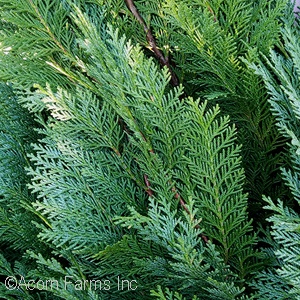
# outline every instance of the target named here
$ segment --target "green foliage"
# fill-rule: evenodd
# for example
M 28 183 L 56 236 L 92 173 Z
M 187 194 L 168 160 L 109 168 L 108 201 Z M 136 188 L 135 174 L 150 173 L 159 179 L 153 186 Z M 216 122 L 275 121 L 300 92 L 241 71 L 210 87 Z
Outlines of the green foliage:
M 0 90 L 0 98 L 1 96 L 0 109 L 1 113 L 0 118 L 0 154 L 1 158 L 0 173 L 0 201 L 1 205 L 0 214 L 0 230 L 1 242 L 8 246 L 11 250 L 25 250 L 35 245 L 35 237 L 38 232 L 31 223 L 34 220 L 39 220 L 32 213 L 27 211 L 26 207 L 34 201 L 34 197 L 28 193 L 26 185 L 30 180 L 23 167 L 29 167 L 29 162 L 27 156 L 32 150 L 30 143 L 36 140 L 37 136 L 33 130 L 35 125 L 30 114 L 19 106 L 15 96 L 10 86 L 1 83 Z
M 162 290 L 160 286 L 158 289 L 158 291 L 152 291 L 151 295 L 156 297 L 156 299 L 167 300 L 184 300 L 187 298 L 185 298 L 177 292 L 174 293 L 172 292 L 168 289 L 166 289 L 165 294 Z M 198 299 L 197 297 L 193 297 L 193 300 L 197 300 Z
M 270 198 L 265 198 L 268 204 L 265 208 L 273 211 L 275 213 L 267 220 L 272 223 L 271 232 L 272 236 L 276 244 L 272 251 L 273 256 L 277 261 L 276 265 L 271 269 L 259 274 L 254 285 L 259 291 L 258 299 L 300 299 L 299 281 L 300 275 L 299 261 L 300 253 L 299 239 L 300 237 L 299 226 L 300 222 L 299 207 L 300 202 L 299 185 L 299 168 L 300 164 L 299 155 L 299 149 L 300 101 L 299 89 L 300 61 L 299 51 L 300 45 L 298 38 L 300 33 L 299 26 L 299 22 L 291 18 L 284 20 L 286 24 L 282 31 L 284 46 L 284 53 L 277 53 L 271 50 L 270 58 L 265 58 L 266 61 L 265 66 L 251 66 L 262 76 L 271 96 L 270 101 L 273 115 L 276 117 L 278 129 L 290 139 L 289 148 L 292 164 L 289 169 L 283 168 L 282 175 L 293 196 L 294 204 L 293 209 L 287 207 L 280 199 L 276 205 Z
M 0 241 L 1 245 L 0 264 L 0 275 L 9 278 L 14 278 L 18 275 L 22 276 L 35 266 L 35 262 L 27 257 L 23 256 L 27 250 L 34 250 L 42 252 L 47 252 L 47 247 L 37 241 L 37 236 L 39 232 L 34 223 L 41 223 L 43 219 L 39 212 L 32 209 L 32 204 L 36 199 L 28 190 L 26 186 L 30 181 L 30 176 L 27 175 L 24 168 L 31 166 L 27 156 L 34 151 L 30 143 L 37 141 L 39 135 L 33 130 L 37 125 L 30 114 L 17 103 L 17 97 L 13 92 L 11 86 L 1 83 L 0 90 L 0 155 L 1 159 L 0 170 Z M 8 299 L 15 299 L 14 296 L 20 299 L 33 299 L 27 290 L 8 289 L 2 282 L 0 288 L 1 297 Z
M 260 79 L 244 64 L 243 59 L 258 61 L 258 51 L 265 53 L 278 41 L 280 24 L 278 19 L 282 14 L 287 1 L 237 1 L 207 1 L 194 1 L 193 9 L 190 9 L 190 1 L 165 1 L 170 22 L 175 27 L 172 45 L 178 49 L 174 54 L 176 65 L 188 74 L 184 75 L 190 87 L 194 87 L 192 93 L 200 94 L 214 103 L 219 103 L 223 112 L 229 115 L 239 129 L 238 143 L 242 144 L 243 165 L 246 173 L 246 188 L 251 200 L 251 211 L 255 214 L 261 214 L 261 194 L 273 195 L 286 194 L 279 175 L 279 168 L 283 163 L 281 149 L 285 141 L 277 132 L 274 119 L 269 112 L 269 106 L 267 102 L 267 93 Z
M 212 103 L 218 103 L 225 115 L 229 114 L 232 120 L 239 129 L 238 142 L 243 145 L 242 154 L 246 177 L 246 189 L 249 194 L 251 211 L 253 215 L 260 214 L 263 219 L 261 195 L 288 197 L 289 193 L 282 183 L 280 175 L 280 168 L 286 163 L 283 157 L 282 150 L 286 141 L 277 131 L 274 118 L 271 114 L 269 105 L 267 101 L 268 95 L 260 77 L 253 73 L 244 62 L 245 59 L 252 62 L 258 61 L 259 53 L 267 53 L 279 40 L 279 34 L 281 23 L 279 19 L 284 13 L 287 1 L 247 1 L 243 0 L 225 1 L 137 1 L 136 5 L 143 14 L 145 19 L 150 20 L 153 32 L 162 51 L 173 59 L 174 71 L 185 86 L 185 92 L 194 97 L 203 96 Z M 134 39 L 140 42 L 134 34 Z
M 299 159 L 298 122 L 299 60 L 298 25 L 293 29 L 294 16 L 287 0 L 273 1 L 215 0 L 207 1 L 35 0 L 8 1 L 0 0 L 1 27 L 0 32 L 0 206 L 0 274 L 5 280 L 0 286 L 0 297 L 7 299 L 212 299 L 286 298 L 297 299 L 299 282 L 298 242 L 299 226 L 297 208 L 288 197 L 299 200 Z M 262 253 L 258 239 L 271 240 L 271 246 Z M 272 222 L 271 231 L 255 232 L 260 224 L 263 228 L 267 222 Z M 262 212 L 263 198 L 269 203 Z M 282 202 L 273 203 L 270 199 L 281 198 Z M 285 14 L 291 17 L 287 20 L 279 19 Z M 174 76 L 178 77 L 180 84 L 174 84 Z M 290 150 L 290 155 L 285 154 L 286 144 Z M 10 283 L 18 283 L 18 288 L 11 287 Z M 259 61 L 263 56 L 266 67 Z

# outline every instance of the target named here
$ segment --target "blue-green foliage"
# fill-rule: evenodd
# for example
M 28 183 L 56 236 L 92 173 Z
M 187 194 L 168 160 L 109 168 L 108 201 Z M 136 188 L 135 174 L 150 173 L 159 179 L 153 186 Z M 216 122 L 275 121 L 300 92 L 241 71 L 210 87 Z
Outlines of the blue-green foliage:
M 276 263 L 274 268 L 260 274 L 257 279 L 254 285 L 259 291 L 258 295 L 258 299 L 300 299 L 300 263 L 299 259 L 300 255 L 300 233 L 299 229 L 300 221 L 299 209 L 300 199 L 299 173 L 300 161 L 300 134 L 299 130 L 300 126 L 300 83 L 299 79 L 300 71 L 300 48 L 299 37 L 300 33 L 299 22 L 291 18 L 285 20 L 286 25 L 282 30 L 282 34 L 284 45 L 283 53 L 278 53 L 272 50 L 269 58 L 265 58 L 265 66 L 262 65 L 257 67 L 253 66 L 257 73 L 262 76 L 271 96 L 270 101 L 272 112 L 276 118 L 278 128 L 290 141 L 288 145 L 292 163 L 290 167 L 282 169 L 282 175 L 293 196 L 294 204 L 294 208 L 288 208 L 280 199 L 276 205 L 270 198 L 265 198 L 268 204 L 265 208 L 273 211 L 273 215 L 268 219 L 271 224 L 271 232 L 275 245 L 271 250 Z
M 17 103 L 17 97 L 12 90 L 11 86 L 1 83 L 0 88 L 0 155 L 1 159 L 0 170 L 0 244 L 1 248 L 0 259 L 0 274 L 3 276 L 16 276 L 16 274 L 26 274 L 35 264 L 27 257 L 22 257 L 26 250 L 35 249 L 43 252 L 44 246 L 39 244 L 37 240 L 38 230 L 33 222 L 40 222 L 39 213 L 34 211 L 31 205 L 35 198 L 28 190 L 26 184 L 30 183 L 30 178 L 26 173 L 24 168 L 30 165 L 27 155 L 33 151 L 31 143 L 37 140 L 38 136 L 34 130 L 36 124 L 33 120 L 33 116 L 31 115 Z M 2 282 L 0 286 L 0 295 L 8 299 L 13 299 L 13 295 L 26 299 L 28 292 L 7 289 Z
M 242 191 L 244 176 L 240 166 L 239 148 L 235 144 L 235 128 L 229 126 L 229 118 L 216 119 L 220 109 L 216 108 L 205 113 L 205 106 L 191 99 L 181 101 L 182 88 L 168 91 L 167 86 L 169 77 L 166 70 L 159 72 L 152 61 L 145 58 L 138 47 L 133 47 L 110 28 L 102 30 L 103 41 L 98 39 L 96 27 L 90 25 L 79 28 L 91 39 L 85 39 L 87 60 L 86 67 L 90 75 L 97 80 L 97 85 L 105 87 L 97 91 L 101 99 L 87 91 L 77 90 L 75 96 L 62 90 L 54 93 L 50 90 L 39 90 L 46 95 L 42 100 L 52 116 L 41 132 L 46 136 L 34 148 L 37 155 L 31 155 L 31 161 L 36 166 L 28 172 L 33 178 L 30 187 L 40 200 L 33 205 L 46 219 L 50 226 L 42 231 L 39 237 L 59 249 L 86 257 L 87 262 L 80 261 L 84 270 L 93 258 L 98 268 L 92 271 L 97 278 L 105 275 L 113 281 L 120 273 L 138 281 L 140 275 L 140 290 L 153 287 L 152 282 L 161 282 L 176 289 L 183 286 L 187 294 L 198 293 L 205 290 L 208 294 L 207 299 L 218 298 L 213 294 L 226 293 L 229 300 L 242 292 L 233 285 L 236 271 L 241 281 L 251 268 L 255 254 L 252 248 L 256 238 L 248 232 L 252 230 L 245 213 L 247 203 Z M 146 174 L 153 194 L 147 201 L 145 191 L 147 187 L 143 179 Z M 88 24 L 88 19 L 78 10 L 78 24 Z M 212 240 L 205 246 L 201 238 L 201 231 Z M 226 179 L 217 184 L 216 180 L 222 177 L 221 171 L 227 173 Z M 133 246 L 139 249 L 138 257 L 132 257 Z M 177 192 L 185 199 L 185 204 L 181 207 Z M 202 170 L 203 184 L 199 178 L 198 168 Z M 120 126 L 127 126 L 125 136 Z M 216 247 L 210 244 L 214 241 L 221 244 Z M 118 123 L 121 116 L 124 125 Z M 209 203 L 201 200 L 205 197 Z M 235 258 L 239 252 L 239 261 Z
M 266 217 L 262 209 L 262 195 L 288 197 L 289 192 L 283 184 L 280 175 L 280 169 L 285 163 L 281 150 L 286 141 L 278 131 L 275 125 L 275 119 L 270 112 L 270 108 L 267 101 L 268 95 L 260 77 L 255 74 L 244 62 L 245 59 L 252 62 L 257 62 L 261 53 L 267 54 L 270 48 L 279 43 L 279 35 L 281 24 L 280 17 L 284 14 L 292 14 L 292 6 L 287 10 L 287 0 L 268 1 L 264 0 L 254 1 L 240 0 L 222 1 L 218 0 L 210 1 L 177 1 L 171 0 L 153 1 L 135 1 L 139 10 L 150 24 L 161 50 L 166 56 L 171 57 L 174 67 L 174 71 L 186 88 L 185 93 L 204 97 L 211 103 L 220 105 L 222 114 L 229 114 L 231 119 L 239 129 L 238 141 L 242 145 L 243 166 L 245 170 L 246 180 L 245 190 L 249 193 L 251 216 L 260 215 L 260 219 Z M 141 42 L 140 34 L 133 34 L 132 38 Z M 148 44 L 144 37 L 143 44 Z
M 8 246 L 12 250 L 23 250 L 33 246 L 37 232 L 31 221 L 35 219 L 33 214 L 26 211 L 26 207 L 30 205 L 34 201 L 34 197 L 28 193 L 26 185 L 30 180 L 24 169 L 30 165 L 27 156 L 32 150 L 30 143 L 37 139 L 37 135 L 34 131 L 35 124 L 31 115 L 17 103 L 17 98 L 14 94 L 11 87 L 5 84 L 1 84 L 0 89 L 0 151 L 1 160 L 0 171 L 0 201 L 1 205 L 0 212 L 0 230 L 1 242 Z
M 165 56 L 171 55 L 175 65 L 170 65 L 182 84 L 172 88 L 168 68 L 159 66 L 145 38 L 145 30 L 135 19 L 124 1 L 46 0 L 0 0 L 1 28 L 0 81 L 11 83 L 14 90 L 4 82 L 0 87 L 0 241 L 3 252 L 0 258 L 0 274 L 5 278 L 12 276 L 22 282 L 19 289 L 9 289 L 4 285 L 0 285 L 0 297 L 7 299 L 229 299 L 249 299 L 251 292 L 270 296 L 267 290 L 277 293 L 277 299 L 286 294 L 297 295 L 297 251 L 289 253 L 287 240 L 294 238 L 293 247 L 297 248 L 295 220 L 299 215 L 269 201 L 269 208 L 278 212 L 271 218 L 277 250 L 271 249 L 265 262 L 278 267 L 277 272 L 271 269 L 260 275 L 251 291 L 248 282 L 260 271 L 262 263 L 257 246 L 257 235 L 248 216 L 248 190 L 254 200 L 260 203 L 262 191 L 270 189 L 277 196 L 287 195 L 277 170 L 291 161 L 295 169 L 283 169 L 283 174 L 293 195 L 297 198 L 298 184 L 297 170 L 299 146 L 297 116 L 298 59 L 293 56 L 285 61 L 287 67 L 269 72 L 257 66 L 257 75 L 245 61 L 258 63 L 260 53 L 267 54 L 270 47 L 281 47 L 279 30 L 282 23 L 279 18 L 283 13 L 287 1 L 195 1 L 134 1 L 147 26 L 151 27 L 157 46 Z M 284 83 L 290 74 L 295 74 L 290 84 L 275 85 L 274 91 L 283 97 L 285 111 L 275 112 L 280 103 L 271 98 L 272 114 L 269 109 L 268 94 L 260 76 L 262 72 L 267 89 L 274 85 L 273 73 Z M 299 47 L 292 33 L 288 34 L 289 25 L 285 32 L 287 49 Z M 280 154 L 287 139 L 292 140 L 290 161 Z M 121 290 L 117 284 L 121 278 L 133 285 Z M 284 60 L 273 53 L 270 60 L 279 66 Z M 45 282 L 50 281 L 55 286 L 37 285 L 38 280 Z M 287 283 L 274 288 L 273 282 Z M 257 207 L 249 210 L 256 217 Z M 268 35 L 261 38 L 267 28 Z M 95 281 L 102 285 L 92 286 Z M 278 122 L 279 130 L 273 125 Z

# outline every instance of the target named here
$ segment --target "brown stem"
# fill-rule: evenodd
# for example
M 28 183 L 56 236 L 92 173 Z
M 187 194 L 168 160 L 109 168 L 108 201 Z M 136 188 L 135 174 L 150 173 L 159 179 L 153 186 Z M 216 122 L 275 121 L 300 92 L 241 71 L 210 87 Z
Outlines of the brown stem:
M 171 83 L 174 87 L 179 85 L 179 81 L 176 75 L 173 71 L 170 65 L 169 57 L 164 57 L 163 53 L 161 52 L 157 46 L 155 39 L 152 33 L 150 28 L 148 28 L 144 20 L 137 9 L 135 5 L 133 0 L 125 0 L 126 4 L 128 8 L 137 20 L 143 27 L 144 32 L 146 33 L 146 37 L 151 49 L 162 66 L 166 66 L 168 69 L 171 76 Z
M 213 15 L 214 19 L 214 22 L 218 21 L 217 20 L 216 16 L 213 10 L 209 5 L 208 8 L 209 12 Z
M 153 196 L 153 191 L 151 190 L 150 183 L 148 179 L 148 177 L 145 173 L 144 178 L 147 188 L 147 189 L 146 191 L 149 196 L 149 197 Z
M 180 205 L 181 205 L 186 212 L 190 215 L 191 215 L 191 213 L 188 208 L 185 202 L 178 192 L 177 192 L 175 187 L 173 187 L 172 190 L 175 194 L 175 199 L 179 200 Z M 201 234 L 201 237 L 205 243 L 208 243 L 208 239 L 205 235 Z M 199 227 L 198 223 L 195 227 L 196 229 L 200 229 L 200 225 Z
M 168 69 L 171 76 L 171 83 L 174 87 L 179 85 L 179 81 L 176 75 L 171 68 L 169 58 L 168 56 L 164 57 L 163 53 L 158 48 L 154 37 L 151 31 L 147 26 L 144 20 L 137 9 L 135 5 L 133 0 L 125 0 L 126 4 L 128 8 L 137 20 L 143 27 L 145 34 L 146 32 L 146 37 L 151 49 L 162 66 L 166 66 Z M 191 214 L 185 202 L 173 186 L 172 190 L 175 194 L 175 199 L 179 200 L 180 203 L 184 210 L 190 215 Z M 153 192 L 151 189 L 149 180 L 147 175 L 144 173 L 144 180 L 147 187 L 146 191 L 149 197 L 153 196 Z M 201 237 L 206 244 L 208 242 L 208 238 L 205 235 L 201 234 Z M 150 149 L 150 153 L 154 153 L 153 149 Z M 195 228 L 200 229 L 199 225 L 196 225 Z M 147 139 L 142 135 L 145 140 Z
M 178 199 L 180 204 L 186 212 L 191 216 L 191 213 L 188 208 L 185 202 L 178 192 L 177 191 L 175 187 L 173 187 L 172 190 L 175 194 L 174 196 L 177 201 Z M 146 193 L 150 196 L 148 197 L 152 197 L 154 193 L 152 189 L 151 188 L 151 184 L 150 184 L 148 176 L 145 174 L 144 175 L 144 180 L 147 188 Z M 208 243 L 208 239 L 204 234 L 200 234 L 201 237 L 205 243 Z M 200 226 L 198 224 L 194 227 L 197 229 L 200 229 Z M 148 152 L 155 153 L 153 149 L 151 148 Z M 143 138 L 145 142 L 146 140 L 145 136 L 141 133 L 141 134 Z

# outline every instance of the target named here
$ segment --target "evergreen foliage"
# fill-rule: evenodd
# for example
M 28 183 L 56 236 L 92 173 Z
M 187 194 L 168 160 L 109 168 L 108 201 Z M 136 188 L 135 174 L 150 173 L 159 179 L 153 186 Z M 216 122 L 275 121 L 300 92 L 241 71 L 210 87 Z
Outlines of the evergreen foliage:
M 298 126 L 299 108 L 299 24 L 295 22 L 292 5 L 287 0 L 259 0 L 251 2 L 243 0 L 186 1 L 56 0 L 0 0 L 1 27 L 0 78 L 0 276 L 5 280 L 0 286 L 0 297 L 7 299 L 259 299 L 299 297 L 298 225 L 299 217 L 297 212 L 299 156 Z M 261 248 L 260 239 L 268 240 L 272 246 L 266 250 Z M 272 222 L 271 231 L 256 229 L 268 222 Z M 270 199 L 282 199 L 276 204 Z
M 146 19 L 151 17 L 151 27 L 166 56 L 171 56 L 176 67 L 174 70 L 186 88 L 186 93 L 195 97 L 201 96 L 213 103 L 218 103 L 222 109 L 222 114 L 228 114 L 239 129 L 238 141 L 242 146 L 243 165 L 246 173 L 246 187 L 250 200 L 251 214 L 255 215 L 260 214 L 263 219 L 261 195 L 289 197 L 289 193 L 282 184 L 280 173 L 280 167 L 285 163 L 281 151 L 286 141 L 279 133 L 275 125 L 275 121 L 270 112 L 267 92 L 260 78 L 248 68 L 244 61 L 258 62 L 259 53 L 268 53 L 269 48 L 279 43 L 280 18 L 284 13 L 287 1 L 248 1 L 244 0 L 222 1 L 167 1 L 137 1 L 137 8 L 144 13 Z
M 299 259 L 300 255 L 299 238 L 299 225 L 300 221 L 299 208 L 299 153 L 299 136 L 300 114 L 299 105 L 300 97 L 299 92 L 300 57 L 299 55 L 300 45 L 298 37 L 300 33 L 299 18 L 295 22 L 294 18 L 285 18 L 286 25 L 282 30 L 282 35 L 285 47 L 283 53 L 278 53 L 273 50 L 270 54 L 269 58 L 265 58 L 266 61 L 265 66 L 253 66 L 257 73 L 262 76 L 271 96 L 270 100 L 272 112 L 276 118 L 276 123 L 282 134 L 289 138 L 289 150 L 292 161 L 290 168 L 282 168 L 282 177 L 284 178 L 286 185 L 290 188 L 295 204 L 293 208 L 288 208 L 280 199 L 276 204 L 269 197 L 264 199 L 269 203 L 265 208 L 271 210 L 275 213 L 268 219 L 271 224 L 271 233 L 274 241 L 271 244 L 269 251 L 274 260 L 274 264 L 273 268 L 264 272 L 257 276 L 257 280 L 254 285 L 259 289 L 258 299 L 300 299 L 299 281 L 300 277 Z

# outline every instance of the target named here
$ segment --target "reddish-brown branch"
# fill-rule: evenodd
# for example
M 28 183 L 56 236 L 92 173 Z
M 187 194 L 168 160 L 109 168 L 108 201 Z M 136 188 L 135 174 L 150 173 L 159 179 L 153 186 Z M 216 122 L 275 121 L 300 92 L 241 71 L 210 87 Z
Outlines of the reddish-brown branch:
M 170 65 L 169 57 L 164 57 L 163 53 L 158 48 L 154 37 L 151 31 L 147 26 L 144 20 L 137 9 L 135 5 L 133 0 L 125 0 L 127 6 L 136 19 L 143 27 L 144 32 L 146 33 L 146 37 L 148 42 L 151 49 L 162 66 L 166 66 L 168 69 L 171 76 L 171 83 L 174 87 L 179 85 L 179 81 L 176 75 L 173 71 Z M 175 194 L 175 199 L 179 200 L 179 203 L 190 216 L 191 214 L 185 202 L 177 191 L 175 187 L 173 187 L 172 190 Z M 144 173 L 144 179 L 147 189 L 146 191 L 149 197 L 153 196 L 153 191 L 151 190 L 151 186 L 147 175 Z M 208 243 L 208 239 L 205 235 L 201 234 L 201 238 L 203 239 L 205 243 Z M 198 223 L 194 228 L 200 229 Z M 152 153 L 154 153 L 154 149 L 148 150 Z M 142 133 L 141 133 L 144 140 L 146 140 Z
M 213 15 L 215 23 L 217 20 L 216 16 L 214 12 L 210 6 L 208 6 L 208 8 L 209 12 Z
M 176 75 L 173 71 L 170 65 L 169 57 L 164 57 L 163 53 L 160 51 L 157 45 L 154 37 L 152 33 L 150 27 L 149 29 L 143 18 L 140 14 L 135 5 L 133 0 L 125 0 L 126 4 L 128 8 L 137 20 L 143 27 L 144 32 L 146 33 L 146 37 L 148 42 L 151 49 L 162 66 L 166 66 L 168 69 L 171 76 L 171 83 L 174 87 L 179 85 L 179 81 Z
M 153 191 L 151 190 L 150 183 L 148 179 L 148 177 L 145 173 L 144 178 L 147 188 L 147 189 L 146 191 L 149 196 L 149 197 L 153 196 Z
M 175 194 L 174 198 L 175 197 L 178 201 L 179 200 L 180 205 L 181 205 L 186 212 L 190 215 L 191 215 L 191 213 L 188 208 L 185 202 L 178 192 L 177 192 L 175 187 L 173 187 L 172 190 Z M 208 243 L 208 239 L 205 235 L 201 234 L 201 237 L 205 243 Z M 200 226 L 198 224 L 194 227 L 197 229 L 200 229 Z

